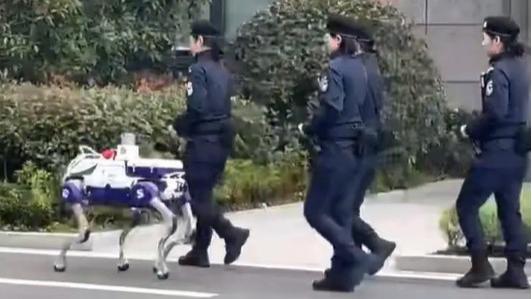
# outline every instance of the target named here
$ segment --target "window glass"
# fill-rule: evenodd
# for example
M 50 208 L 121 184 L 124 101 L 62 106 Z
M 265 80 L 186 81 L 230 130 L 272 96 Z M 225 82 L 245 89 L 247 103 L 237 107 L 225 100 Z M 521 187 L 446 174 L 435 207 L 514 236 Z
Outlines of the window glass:
M 248 20 L 258 11 L 262 9 L 267 8 L 270 3 L 274 1 L 271 0 L 225 0 L 225 34 L 228 39 L 232 39 L 236 36 L 236 32 L 238 28 L 243 23 Z

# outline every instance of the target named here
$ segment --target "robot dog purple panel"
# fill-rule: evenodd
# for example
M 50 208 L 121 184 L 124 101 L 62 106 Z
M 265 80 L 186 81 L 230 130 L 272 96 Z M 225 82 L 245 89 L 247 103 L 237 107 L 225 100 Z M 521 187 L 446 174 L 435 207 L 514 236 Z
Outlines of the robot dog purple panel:
M 119 240 L 120 250 L 119 254 L 118 269 L 123 272 L 129 268 L 129 264 L 124 254 L 127 234 L 140 222 L 140 215 L 145 211 L 155 211 L 161 215 L 165 232 L 156 245 L 157 255 L 154 267 L 154 271 L 160 279 L 166 279 L 169 273 L 165 258 L 176 244 L 189 244 L 193 238 L 196 219 L 193 217 L 181 160 L 147 159 L 139 157 L 137 145 L 120 144 L 112 154 L 108 151 L 99 153 L 86 146 L 80 146 L 80 154 L 70 162 L 64 175 L 61 195 L 64 202 L 70 205 L 78 224 L 79 235 L 65 243 L 53 268 L 59 272 L 66 271 L 66 254 L 72 244 L 83 243 L 90 239 L 90 229 L 84 210 L 93 206 L 104 206 L 130 209 L 133 215 L 133 220 L 130 226 L 122 231 Z
M 109 185 L 102 187 L 84 186 L 78 183 L 74 180 L 70 180 L 63 185 L 62 194 L 63 200 L 69 204 L 74 204 L 78 203 L 83 205 L 98 206 L 131 207 L 129 208 L 147 208 L 153 199 L 158 197 L 160 193 L 159 187 L 154 182 L 140 182 L 136 184 L 131 188 L 114 188 Z M 160 184 L 164 186 L 166 184 Z

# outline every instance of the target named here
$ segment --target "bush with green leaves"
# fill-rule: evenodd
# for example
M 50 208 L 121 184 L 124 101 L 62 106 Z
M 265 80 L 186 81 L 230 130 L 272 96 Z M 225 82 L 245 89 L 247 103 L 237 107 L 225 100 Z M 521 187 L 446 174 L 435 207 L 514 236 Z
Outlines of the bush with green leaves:
M 490 245 L 496 245 L 501 244 L 504 240 L 499 220 L 497 214 L 497 207 L 494 200 L 488 200 L 481 208 L 479 213 L 486 241 Z M 465 239 L 459 224 L 455 206 L 444 211 L 439 222 L 440 229 L 447 241 L 449 249 L 456 249 L 465 245 Z M 521 194 L 520 203 L 521 212 L 525 233 L 526 236 L 530 236 L 530 231 L 531 225 L 530 221 L 531 209 L 531 197 L 530 184 L 528 183 L 523 186 Z M 528 243 L 530 243 L 530 238 L 528 238 Z
M 316 80 L 326 67 L 327 59 L 325 38 L 327 13 L 341 13 L 352 17 L 368 24 L 373 28 L 379 55 L 379 63 L 387 85 L 387 98 L 383 117 L 387 127 L 392 131 L 390 146 L 403 148 L 403 154 L 399 156 L 401 166 L 416 164 L 418 156 L 427 152 L 430 146 L 441 142 L 445 129 L 444 115 L 445 103 L 441 80 L 434 63 L 428 53 L 426 43 L 415 37 L 412 24 L 407 22 L 407 18 L 392 6 L 383 6 L 376 1 L 324 0 L 277 0 L 267 9 L 260 11 L 239 28 L 234 46 L 240 62 L 242 93 L 250 97 L 253 101 L 268 104 L 270 120 L 281 128 L 280 134 L 290 135 L 282 140 L 293 140 L 294 125 L 306 118 L 306 103 L 316 100 L 317 95 Z
M 59 184 L 56 176 L 49 172 L 37 168 L 33 163 L 30 162 L 25 164 L 23 168 L 17 172 L 17 184 L 11 184 L 4 183 L 0 185 L 0 224 L 4 229 L 13 230 L 28 230 L 43 229 L 52 224 L 53 220 L 58 218 L 59 214 L 58 203 L 57 199 L 58 197 Z
M 20 0 L 18 1 L 1 1 L 0 6 L 0 70 L 6 70 L 8 77 L 36 82 L 47 82 L 53 76 L 61 76 L 84 83 L 91 78 L 100 83 L 123 81 L 127 76 L 127 70 L 148 67 L 154 67 L 164 70 L 172 54 L 171 49 L 178 37 L 187 35 L 189 22 L 200 14 L 207 0 L 141 0 L 137 1 L 109 0 Z
M 14 85 L 5 84 L 0 86 L 0 114 L 4 116 L 0 121 L 0 141 L 3 152 L 0 153 L 5 161 L 22 163 L 29 160 L 46 169 L 55 169 L 64 165 L 78 153 L 78 146 L 84 144 L 100 149 L 115 146 L 122 132 L 132 132 L 143 135 L 155 142 L 167 135 L 167 127 L 185 102 L 171 92 L 142 94 L 123 88 L 107 87 L 109 88 L 76 89 L 53 87 L 40 87 L 29 84 Z M 16 169 L 20 165 L 11 165 Z
M 116 146 L 123 132 L 131 132 L 137 134 L 143 150 L 141 154 L 149 154 L 150 149 L 154 148 L 170 153 L 165 157 L 179 156 L 182 150 L 183 140 L 175 138 L 168 129 L 177 114 L 181 113 L 185 107 L 185 95 L 183 89 L 176 87 L 149 93 L 139 93 L 123 87 L 113 87 L 80 89 L 38 86 L 26 84 L 0 84 L 0 157 L 4 163 L 3 175 L 13 179 L 13 171 L 19 169 L 24 162 L 33 161 L 38 167 L 55 171 L 78 154 L 78 146 L 84 144 L 92 147 L 98 150 Z M 233 105 L 238 136 L 235 145 L 234 157 L 266 160 L 264 156 L 271 155 L 271 148 L 266 137 L 271 131 L 268 124 L 261 118 L 261 109 L 252 103 L 235 99 Z
M 273 161 L 265 164 L 254 163 L 252 160 L 236 159 L 228 161 L 224 175 L 222 180 L 215 190 L 215 198 L 220 205 L 226 207 L 240 209 L 238 208 L 258 207 L 264 204 L 268 205 L 294 201 L 302 199 L 305 190 L 307 185 L 307 174 L 306 157 L 300 153 L 296 152 L 286 152 L 277 154 Z
M 472 163 L 474 155 L 473 146 L 471 142 L 468 138 L 463 137 L 460 131 L 461 126 L 470 122 L 475 114 L 461 109 L 449 109 L 444 113 L 445 125 L 445 134 L 442 134 L 440 143 L 429 146 L 427 152 L 418 159 L 418 168 L 423 169 L 425 173 L 429 173 L 436 177 L 464 177 L 467 173 L 469 166 Z

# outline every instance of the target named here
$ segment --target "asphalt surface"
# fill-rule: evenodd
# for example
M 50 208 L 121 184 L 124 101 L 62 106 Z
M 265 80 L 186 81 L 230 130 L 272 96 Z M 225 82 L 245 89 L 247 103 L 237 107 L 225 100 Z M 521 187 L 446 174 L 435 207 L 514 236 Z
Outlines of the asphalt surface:
M 208 269 L 181 267 L 174 263 L 170 264 L 171 273 L 168 280 L 159 281 L 152 272 L 152 263 L 145 261 L 130 261 L 131 267 L 127 272 L 116 272 L 116 260 L 90 257 L 69 257 L 67 272 L 57 273 L 53 271 L 53 256 L 7 253 L 0 253 L 0 298 L 11 299 L 47 298 L 52 299 L 100 299 L 181 298 L 261 299 L 280 298 L 301 299 L 328 298 L 339 298 L 376 299 L 380 298 L 407 299 L 425 298 L 438 299 L 465 298 L 469 299 L 522 298 L 530 298 L 530 290 L 495 290 L 488 287 L 475 289 L 457 289 L 451 281 L 410 281 L 399 279 L 367 278 L 353 293 L 344 294 L 312 291 L 310 286 L 312 280 L 320 278 L 320 273 L 300 271 L 264 269 L 232 266 L 215 265 Z

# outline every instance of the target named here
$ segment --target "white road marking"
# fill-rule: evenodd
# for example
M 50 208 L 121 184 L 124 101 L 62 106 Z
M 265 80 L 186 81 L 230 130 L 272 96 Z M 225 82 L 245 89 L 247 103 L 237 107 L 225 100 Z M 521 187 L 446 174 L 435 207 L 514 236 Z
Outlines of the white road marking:
M 377 277 L 388 278 L 411 279 L 436 280 L 437 281 L 453 281 L 462 276 L 458 274 L 444 273 L 422 272 L 399 271 L 397 272 L 387 272 L 381 271 L 374 276 Z M 237 266 L 257 268 L 273 269 L 274 270 L 278 269 L 281 270 L 306 271 L 309 272 L 323 272 L 325 269 L 314 267 L 304 267 L 284 265 L 270 265 L 247 263 L 233 263 Z
M 390 279 L 397 278 L 397 279 L 416 280 L 428 280 L 453 282 L 464 274 L 456 273 L 445 273 L 425 272 L 403 271 L 391 272 L 381 271 L 374 276 L 378 277 Z M 242 263 L 235 262 L 233 266 L 249 267 L 266 269 L 279 270 L 304 271 L 311 272 L 322 272 L 323 268 L 313 267 L 308 267 L 285 265 L 270 265 L 264 264 Z M 58 250 L 33 249 L 21 248 L 0 247 L 0 253 L 7 253 L 50 256 L 57 256 Z M 68 252 L 68 256 L 93 258 L 112 259 L 117 259 L 117 254 L 80 251 L 74 251 L 72 250 Z M 153 258 L 146 255 L 132 255 L 128 257 L 130 260 L 153 261 Z M 210 294 L 205 293 L 209 297 L 202 297 L 207 298 L 217 296 L 217 294 Z M 166 261 L 173 262 L 177 262 L 177 259 L 169 259 Z M 531 282 L 532 278 L 528 277 L 529 282 Z M 214 265 L 217 263 L 210 263 Z
M 400 271 L 396 272 L 381 272 L 375 275 L 375 277 L 405 279 L 416 279 L 440 281 L 454 281 L 462 275 L 458 273 L 454 274 L 448 273 L 418 272 L 404 271 Z M 232 266 L 252 267 L 257 268 L 300 271 L 315 272 L 322 272 L 323 269 L 315 267 L 306 267 L 286 265 L 268 265 L 264 264 L 242 263 L 235 262 Z M 0 247 L 0 253 L 28 254 L 33 255 L 39 255 L 54 256 L 58 255 L 58 250 L 33 249 Z M 80 251 L 69 251 L 67 256 L 78 257 L 98 258 L 113 259 L 117 259 L 117 254 L 103 253 Z M 130 255 L 127 259 L 134 260 L 152 261 L 153 257 L 137 255 Z M 178 260 L 169 258 L 167 261 L 171 262 L 175 262 Z
M 197 292 L 176 290 L 143 288 L 121 286 L 78 283 L 54 281 L 29 280 L 5 278 L 0 278 L 0 284 L 21 285 L 43 287 L 65 288 L 74 289 L 80 289 L 98 291 L 118 292 L 129 293 L 155 295 L 179 297 L 202 298 L 211 298 L 217 296 L 217 294 Z

